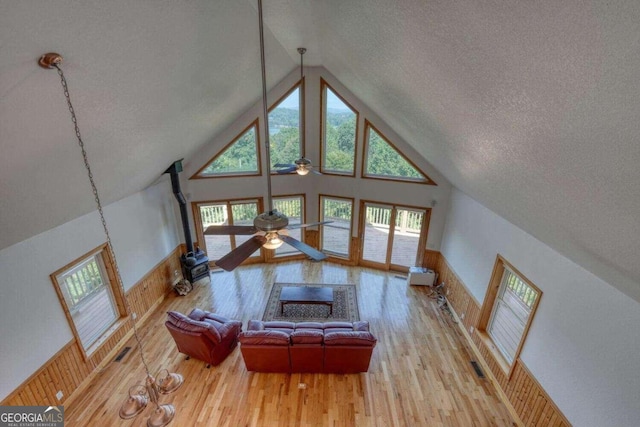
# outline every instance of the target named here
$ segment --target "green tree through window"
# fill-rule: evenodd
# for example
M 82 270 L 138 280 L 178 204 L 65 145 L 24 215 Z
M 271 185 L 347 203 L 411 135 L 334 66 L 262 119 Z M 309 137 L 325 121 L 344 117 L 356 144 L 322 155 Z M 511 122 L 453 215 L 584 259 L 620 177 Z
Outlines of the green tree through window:
M 302 156 L 300 132 L 301 132 L 301 86 L 298 85 L 276 105 L 269 112 L 269 138 L 271 165 L 271 170 L 273 170 L 275 164 L 290 164 Z
M 258 164 L 256 130 L 256 123 L 254 123 L 225 149 L 214 158 L 199 174 L 201 176 L 207 176 L 237 174 L 245 174 L 256 173 L 259 171 Z
M 323 114 L 324 123 L 323 130 L 324 145 L 323 150 L 323 162 L 322 167 L 323 171 L 333 172 L 343 174 L 353 174 L 355 161 L 357 113 L 340 98 L 327 84 L 323 82 L 324 109 Z
M 366 169 L 365 176 L 372 177 L 384 177 L 402 179 L 417 181 L 431 181 L 418 170 L 377 131 L 370 123 L 366 122 L 367 137 L 366 156 Z

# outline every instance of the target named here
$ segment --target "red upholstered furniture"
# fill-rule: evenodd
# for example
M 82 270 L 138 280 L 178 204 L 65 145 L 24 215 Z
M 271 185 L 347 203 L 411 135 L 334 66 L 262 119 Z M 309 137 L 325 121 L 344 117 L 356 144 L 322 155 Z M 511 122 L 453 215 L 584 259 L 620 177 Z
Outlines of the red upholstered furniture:
M 235 320 L 231 320 L 225 317 L 198 309 L 195 309 L 187 316 L 175 311 L 169 311 L 167 320 L 165 324 L 175 341 L 179 352 L 203 361 L 211 365 L 218 365 L 226 358 L 237 345 L 239 335 L 242 329 L 242 322 Z
M 370 359 L 377 340 L 369 331 L 369 323 L 365 321 L 352 322 L 305 322 L 297 323 L 277 321 L 266 322 L 255 320 L 250 320 L 246 331 L 240 334 L 241 351 L 248 371 L 262 372 L 307 372 L 348 373 L 367 372 Z

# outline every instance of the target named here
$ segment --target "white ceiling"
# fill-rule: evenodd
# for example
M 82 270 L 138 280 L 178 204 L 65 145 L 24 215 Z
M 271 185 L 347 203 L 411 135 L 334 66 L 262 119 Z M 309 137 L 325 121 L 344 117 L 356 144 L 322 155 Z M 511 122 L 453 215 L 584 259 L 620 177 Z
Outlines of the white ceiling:
M 544 0 L 536 2 L 333 0 L 266 0 L 265 11 L 268 73 L 270 87 L 298 66 L 297 46 L 306 46 L 305 64 L 324 66 L 454 184 L 475 199 L 640 302 L 640 1 L 601 2 Z M 103 202 L 110 203 L 151 185 L 174 159 L 190 156 L 260 98 L 260 83 L 256 3 L 249 0 L 169 2 L 142 1 L 0 1 L 0 249 L 94 210 L 57 74 L 37 67 L 35 60 L 43 53 L 56 50 L 65 56 L 64 68 Z

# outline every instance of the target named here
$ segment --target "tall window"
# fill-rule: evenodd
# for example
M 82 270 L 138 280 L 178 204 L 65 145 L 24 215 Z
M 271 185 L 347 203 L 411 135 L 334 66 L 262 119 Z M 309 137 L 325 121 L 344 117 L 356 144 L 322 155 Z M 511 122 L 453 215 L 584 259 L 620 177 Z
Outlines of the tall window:
M 300 195 L 296 195 L 292 196 L 283 196 L 273 197 L 273 208 L 284 214 L 289 218 L 289 225 L 296 225 L 304 223 L 304 196 Z M 275 250 L 275 256 L 285 256 L 302 253 L 286 243 Z M 288 235 L 300 241 L 304 241 L 304 228 L 295 228 L 286 230 Z
M 517 358 L 524 343 L 530 325 L 541 296 L 541 291 L 530 282 L 499 255 L 481 313 L 479 329 L 484 332 L 493 343 L 508 367 L 512 367 L 514 362 Z
M 355 160 L 358 113 L 323 80 L 321 80 L 322 100 L 322 162 L 321 166 L 322 172 L 327 173 L 355 176 Z
M 51 275 L 52 280 L 63 305 L 74 334 L 84 350 L 85 354 L 91 351 L 91 347 L 98 342 L 118 319 L 126 314 L 123 302 L 123 295 L 115 277 L 110 277 L 106 265 L 112 264 L 106 245 L 103 245 L 59 270 Z
M 350 259 L 350 254 L 352 227 L 353 199 L 320 195 L 320 221 L 333 221 L 320 227 L 320 249 L 325 252 L 343 258 Z
M 260 162 L 258 146 L 258 142 L 257 120 L 246 128 L 191 178 L 204 178 L 226 176 L 249 175 L 260 175 Z
M 369 178 L 389 179 L 418 182 L 430 184 L 436 184 L 428 176 L 418 169 L 415 165 L 393 146 L 389 140 L 369 122 L 365 120 L 365 154 L 364 161 L 363 176 Z
M 204 230 L 211 225 L 233 225 L 252 226 L 254 218 L 258 215 L 259 207 L 259 200 L 255 199 L 238 200 L 211 202 L 200 202 L 192 204 L 196 221 L 196 228 L 199 242 L 203 242 L 206 253 L 211 262 L 218 260 L 234 249 L 252 237 L 252 235 L 204 235 Z M 255 259 L 260 257 L 260 252 L 256 250 L 256 254 L 251 258 Z
M 302 104 L 303 106 L 303 82 L 301 81 L 282 97 L 269 111 L 269 130 L 271 169 L 272 171 L 276 164 L 291 164 L 302 156 L 303 114 Z

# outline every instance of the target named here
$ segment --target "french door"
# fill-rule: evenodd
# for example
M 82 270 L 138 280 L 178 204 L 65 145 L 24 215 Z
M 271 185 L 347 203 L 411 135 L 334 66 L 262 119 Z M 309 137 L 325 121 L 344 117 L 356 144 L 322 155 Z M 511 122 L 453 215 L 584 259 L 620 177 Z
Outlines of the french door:
M 408 271 L 409 267 L 419 265 L 424 255 L 424 248 L 426 241 L 430 209 L 363 201 L 361 205 L 360 216 L 361 249 L 359 263 L 361 265 L 388 270 Z
M 258 215 L 261 208 L 260 199 L 247 199 L 245 200 L 237 200 L 193 203 L 193 208 L 199 244 L 206 252 L 212 266 L 219 259 L 252 237 L 252 235 L 204 235 L 204 230 L 211 225 L 241 225 L 252 226 L 254 218 Z M 256 251 L 247 261 L 258 261 L 263 259 L 260 251 Z

